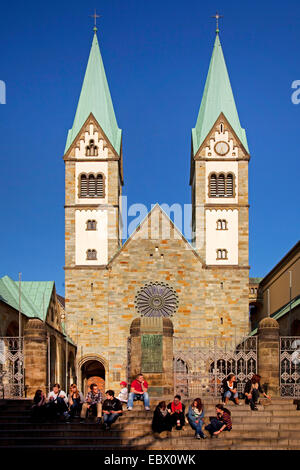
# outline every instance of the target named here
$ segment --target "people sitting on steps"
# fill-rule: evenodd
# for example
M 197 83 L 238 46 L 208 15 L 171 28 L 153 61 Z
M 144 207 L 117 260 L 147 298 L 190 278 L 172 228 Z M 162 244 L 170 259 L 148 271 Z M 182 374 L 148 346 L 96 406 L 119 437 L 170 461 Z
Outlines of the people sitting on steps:
M 223 404 L 217 404 L 216 407 L 216 417 L 210 417 L 210 424 L 208 424 L 205 428 L 209 433 L 211 437 L 218 437 L 219 434 L 225 431 L 231 431 L 232 428 L 231 413 L 227 408 L 225 408 Z
M 225 407 L 228 403 L 230 399 L 231 400 L 237 405 L 242 405 L 239 402 L 236 377 L 233 373 L 230 373 L 227 378 L 224 379 L 222 383 L 223 392 L 222 396 Z
M 48 417 L 50 419 L 61 418 L 64 414 L 68 412 L 68 399 L 66 393 L 63 391 L 58 383 L 53 385 L 52 390 L 48 395 L 46 408 Z
M 261 377 L 260 375 L 256 374 L 254 374 L 251 379 L 247 382 L 244 389 L 245 403 L 245 404 L 249 404 L 252 411 L 258 411 L 257 405 L 259 400 L 260 393 L 266 398 L 270 400 L 271 400 L 271 397 L 265 393 L 260 383 Z
M 187 416 L 188 420 L 189 423 L 192 429 L 195 430 L 195 438 L 198 439 L 205 439 L 205 436 L 202 430 L 203 425 L 204 413 L 204 407 L 202 402 L 200 398 L 196 398 L 189 407 Z
M 97 416 L 97 424 L 101 424 L 103 396 L 101 392 L 98 388 L 97 384 L 94 383 L 90 385 L 90 391 L 87 393 L 84 404 L 83 404 L 81 412 L 81 423 L 82 421 L 83 423 L 87 416 L 87 413 L 91 411 Z
M 176 430 L 180 430 L 184 427 L 185 423 L 185 406 L 181 401 L 181 396 L 176 394 L 172 402 L 168 404 L 167 408 L 170 414 L 171 424 L 172 427 L 176 427 Z
M 131 389 L 128 400 L 127 406 L 128 410 L 132 410 L 133 408 L 133 402 L 137 400 L 141 400 L 144 402 L 144 406 L 146 411 L 150 411 L 150 407 L 148 389 L 148 384 L 146 380 L 144 378 L 143 374 L 138 374 L 136 378 L 131 384 Z
M 103 415 L 103 421 L 104 427 L 106 430 L 110 430 L 111 426 L 122 414 L 122 404 L 120 400 L 114 396 L 115 394 L 113 390 L 107 390 L 105 396 L 106 394 L 106 399 L 103 403 L 102 409 Z
M 78 390 L 78 388 L 76 384 L 71 384 L 69 391 L 68 399 L 70 420 L 71 420 L 75 417 L 80 415 L 84 401 L 84 397 L 82 393 Z
M 162 432 L 166 431 L 170 432 L 172 430 L 171 417 L 166 405 L 166 401 L 161 401 L 156 407 L 153 416 L 152 424 L 152 428 L 153 432 L 157 434 L 161 434 Z
M 121 389 L 117 398 L 121 401 L 122 404 L 126 404 L 127 406 L 128 398 L 128 392 L 127 383 L 124 381 L 120 382 L 120 384 Z

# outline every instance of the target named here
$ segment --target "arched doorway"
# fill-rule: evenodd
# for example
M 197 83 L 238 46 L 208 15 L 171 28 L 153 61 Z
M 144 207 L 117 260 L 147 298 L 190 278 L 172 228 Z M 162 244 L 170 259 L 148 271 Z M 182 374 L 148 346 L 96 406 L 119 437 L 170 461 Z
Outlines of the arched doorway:
M 97 384 L 99 388 L 104 395 L 105 391 L 105 367 L 103 363 L 98 360 L 94 359 L 88 359 L 82 364 L 81 369 L 81 389 L 85 395 L 89 390 L 90 385 L 93 383 Z
M 189 396 L 189 371 L 187 363 L 180 357 L 175 357 L 173 361 L 174 373 L 174 392 L 175 394 L 179 394 L 185 397 Z

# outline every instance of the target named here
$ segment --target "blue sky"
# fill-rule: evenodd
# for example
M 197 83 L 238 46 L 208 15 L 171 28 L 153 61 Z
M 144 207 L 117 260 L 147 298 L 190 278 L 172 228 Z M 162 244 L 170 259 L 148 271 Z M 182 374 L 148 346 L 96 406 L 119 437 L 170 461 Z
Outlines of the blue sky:
M 250 214 L 250 263 L 252 276 L 264 276 L 299 239 L 299 143 L 300 105 L 291 104 L 292 82 L 300 78 L 299 41 L 300 37 L 300 1 L 270 2 L 252 1 L 200 2 L 196 0 L 171 0 L 145 2 L 140 0 L 54 1 L 47 4 L 35 1 L 2 3 L 0 23 L 1 50 L 0 79 L 6 82 L 8 103 L 0 105 L 1 211 L 1 276 L 7 274 L 16 279 L 20 270 L 24 280 L 55 280 L 59 294 L 64 292 L 64 166 L 62 158 L 67 132 L 72 124 L 91 44 L 93 21 L 90 16 L 96 7 L 102 17 L 99 22 L 99 41 L 119 126 L 123 129 L 124 174 L 125 179 L 124 194 L 128 196 L 128 204 L 139 202 L 150 207 L 152 203 L 190 203 L 189 171 L 191 128 L 195 125 L 215 36 L 215 24 L 211 16 L 218 10 L 225 16 L 221 21 L 221 40 L 242 125 L 246 130 L 252 159 L 249 168 Z

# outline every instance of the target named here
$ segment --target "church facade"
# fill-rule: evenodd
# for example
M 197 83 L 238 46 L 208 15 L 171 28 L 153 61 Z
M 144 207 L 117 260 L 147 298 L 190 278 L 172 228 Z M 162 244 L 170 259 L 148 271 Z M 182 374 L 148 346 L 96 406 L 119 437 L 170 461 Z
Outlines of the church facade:
M 224 341 L 239 340 L 249 332 L 248 166 L 250 157 L 245 130 L 241 127 L 218 33 L 215 42 L 197 122 L 192 132 L 192 147 L 190 161 L 190 175 L 193 240 L 187 241 L 160 206 L 156 205 L 125 243 L 122 244 L 122 214 L 121 199 L 123 184 L 122 132 L 118 127 L 95 29 L 92 46 L 73 125 L 68 134 L 64 157 L 65 165 L 65 303 L 67 332 L 77 347 L 77 373 L 79 386 L 84 388 L 92 381 L 97 381 L 102 388 L 118 389 L 120 380 L 129 380 L 141 370 L 150 382 L 154 394 L 173 393 L 173 373 L 176 344 L 197 344 L 197 338 L 218 338 Z

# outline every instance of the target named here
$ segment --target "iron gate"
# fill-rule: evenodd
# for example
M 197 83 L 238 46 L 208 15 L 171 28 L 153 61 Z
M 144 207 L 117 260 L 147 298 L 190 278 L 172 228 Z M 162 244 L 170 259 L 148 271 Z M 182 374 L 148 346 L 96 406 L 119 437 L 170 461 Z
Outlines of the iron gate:
M 185 398 L 191 398 L 207 396 L 219 396 L 221 392 L 222 381 L 231 373 L 235 374 L 237 381 L 237 385 L 239 394 L 243 393 L 246 382 L 257 372 L 257 337 L 249 337 L 245 338 L 238 345 L 231 341 L 226 341 L 219 338 L 204 338 L 200 337 L 187 339 L 174 337 L 174 389 L 176 394 L 179 394 Z
M 22 397 L 24 394 L 24 361 L 23 338 L 15 337 L 0 337 L 0 394 L 1 398 L 7 398 Z
M 283 397 L 296 397 L 300 398 L 300 337 L 281 337 L 280 340 L 280 395 Z

